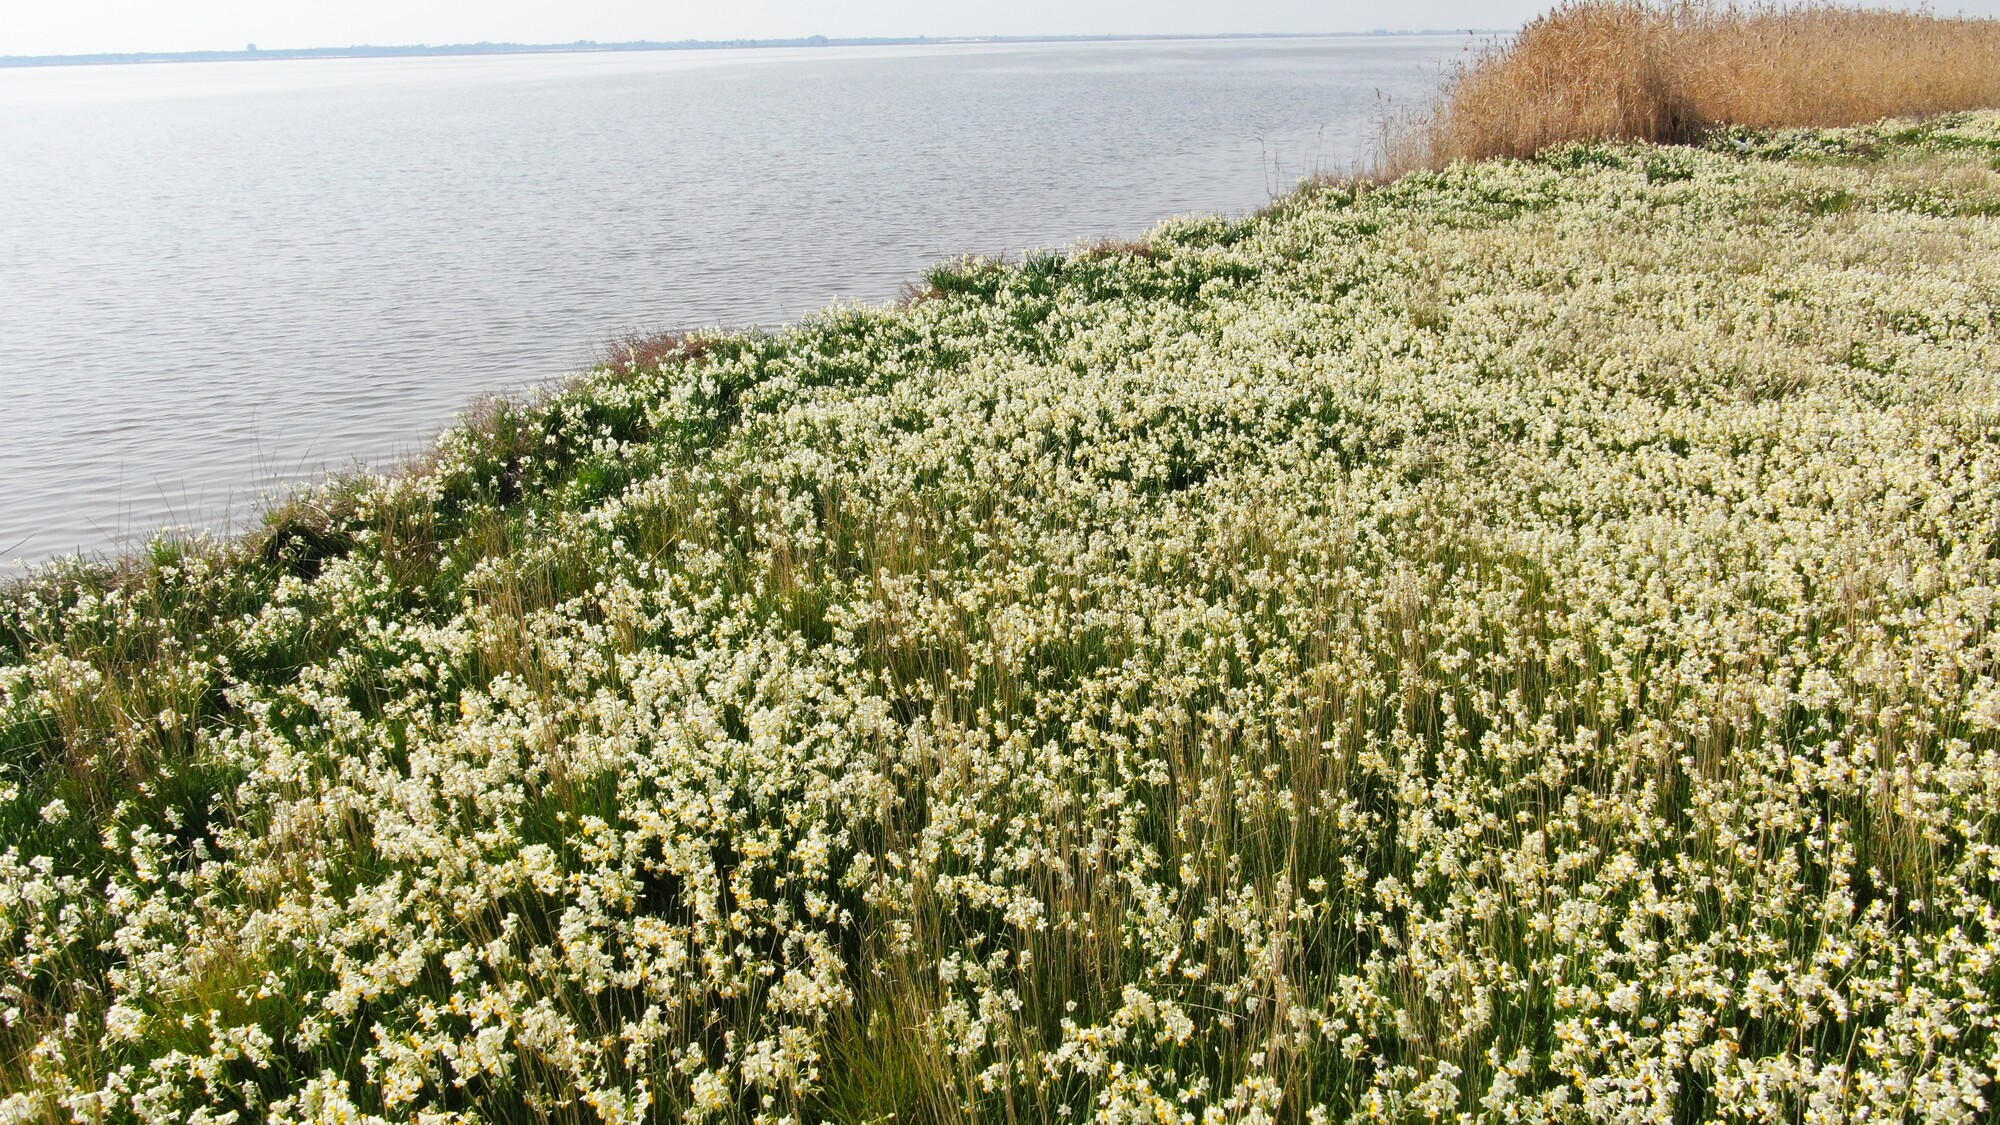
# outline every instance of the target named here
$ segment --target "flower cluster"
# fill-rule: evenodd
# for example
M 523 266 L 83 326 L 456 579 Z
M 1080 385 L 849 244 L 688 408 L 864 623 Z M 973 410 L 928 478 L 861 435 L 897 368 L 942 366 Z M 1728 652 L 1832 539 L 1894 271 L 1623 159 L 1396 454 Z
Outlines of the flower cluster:
M 695 337 L 651 369 L 597 371 L 532 400 L 483 406 L 409 471 L 330 482 L 284 508 L 256 542 L 167 544 L 117 567 L 60 566 L 0 596 L 0 1060 L 0 1121 L 169 1122 L 1442 1121 L 1977 1121 L 2000 1096 L 2000 116 L 1859 131 L 1731 136 L 1709 149 L 1594 147 L 1413 175 L 1379 188 L 1318 185 L 1244 220 L 1175 219 L 1139 243 L 940 266 L 903 306 L 833 308 L 779 334 Z

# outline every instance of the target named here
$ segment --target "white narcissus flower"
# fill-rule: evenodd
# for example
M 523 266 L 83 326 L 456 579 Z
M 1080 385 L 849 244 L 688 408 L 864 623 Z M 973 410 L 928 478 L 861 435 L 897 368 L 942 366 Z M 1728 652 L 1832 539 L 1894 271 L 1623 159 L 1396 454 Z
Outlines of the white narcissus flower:
M 834 307 L 778 334 L 699 337 L 660 369 L 582 376 L 535 399 L 477 409 L 417 468 L 327 484 L 299 510 L 341 531 L 309 568 L 190 547 L 129 584 L 67 571 L 0 597 L 0 799 L 18 826 L 0 845 L 0 999 L 26 1090 L 0 1112 L 179 1122 L 255 1104 L 266 1121 L 809 1120 L 849 1115 L 1115 1120 L 1975 1120 L 1995 1109 L 2000 852 L 2000 325 L 1999 116 L 1783 137 L 1802 158 L 1603 146 L 1305 193 L 1255 217 L 1173 219 L 1137 245 L 942 267 L 908 307 Z

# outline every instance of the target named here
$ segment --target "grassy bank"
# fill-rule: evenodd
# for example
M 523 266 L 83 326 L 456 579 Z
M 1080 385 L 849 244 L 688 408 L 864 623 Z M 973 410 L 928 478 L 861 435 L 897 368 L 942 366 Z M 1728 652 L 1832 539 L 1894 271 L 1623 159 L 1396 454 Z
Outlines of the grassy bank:
M 1587 147 L 1414 175 L 1378 190 L 1311 190 L 1249 219 L 1170 221 L 1140 243 L 937 268 L 903 306 L 832 309 L 782 333 L 681 339 L 532 402 L 486 407 L 408 473 L 328 484 L 245 543 L 168 546 L 118 567 L 55 569 L 0 597 L 0 1121 L 665 1121 L 1972 1120 L 2000 1105 L 2000 916 L 2000 116 L 1840 132 L 1732 132 L 1701 148 Z
M 1608 140 L 1689 143 L 1720 125 L 1778 128 L 1855 126 L 1892 118 L 2000 106 L 2000 20 L 1938 17 L 1927 13 L 1863 10 L 1823 1 L 1744 4 L 1711 0 L 1567 0 L 1496 49 L 1458 66 L 1434 111 L 1393 127 L 1382 174 L 1499 157 L 1528 158 L 1556 144 Z

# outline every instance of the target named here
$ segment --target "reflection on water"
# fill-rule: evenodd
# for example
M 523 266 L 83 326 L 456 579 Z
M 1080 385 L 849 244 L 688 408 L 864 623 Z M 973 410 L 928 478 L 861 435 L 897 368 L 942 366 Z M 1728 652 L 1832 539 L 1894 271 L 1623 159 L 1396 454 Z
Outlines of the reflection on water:
M 475 395 L 520 387 L 587 364 L 600 344 L 630 329 L 781 323 L 838 299 L 886 300 L 931 261 L 964 252 L 1002 253 L 1103 235 L 1131 237 L 1162 217 L 1193 210 L 1246 211 L 1317 163 L 1340 166 L 1365 151 L 1384 95 L 1406 102 L 1427 96 L 1461 37 L 960 46 L 199 64 L 0 71 L 0 558 L 34 559 L 131 545 L 162 525 L 240 526 L 272 490 L 353 461 L 383 463 L 417 449 Z

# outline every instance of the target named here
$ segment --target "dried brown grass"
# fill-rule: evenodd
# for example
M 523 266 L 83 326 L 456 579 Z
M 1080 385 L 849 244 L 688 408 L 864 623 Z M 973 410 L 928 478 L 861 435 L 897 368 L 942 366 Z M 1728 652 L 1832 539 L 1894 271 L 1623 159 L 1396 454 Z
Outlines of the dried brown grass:
M 680 331 L 660 331 L 647 333 L 629 333 L 607 345 L 600 353 L 598 366 L 620 374 L 628 375 L 653 369 L 671 361 L 696 359 L 711 349 L 714 340 L 696 333 Z
M 2000 20 L 1849 8 L 1823 2 L 1778 5 L 1627 0 L 1572 0 L 1530 23 L 1510 42 L 1457 68 L 1433 113 L 1391 127 L 1380 173 L 1388 176 L 1463 160 L 1526 156 L 1571 141 L 1625 140 L 1684 144 L 1718 125 L 1765 127 L 1834 127 L 2000 105 Z
M 1105 238 L 1089 245 L 1080 252 L 1082 257 L 1088 260 L 1100 260 L 1126 258 L 1148 261 L 1157 261 L 1161 255 L 1159 249 L 1147 241 Z

